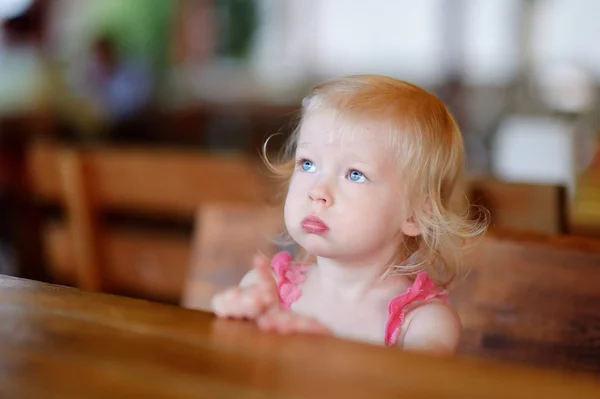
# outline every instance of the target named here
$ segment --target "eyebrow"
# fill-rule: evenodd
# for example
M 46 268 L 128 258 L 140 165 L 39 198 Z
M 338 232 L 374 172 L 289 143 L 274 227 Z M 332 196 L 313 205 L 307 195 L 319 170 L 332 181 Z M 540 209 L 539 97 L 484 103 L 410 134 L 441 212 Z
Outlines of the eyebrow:
M 379 164 L 378 163 L 378 161 L 373 162 L 373 160 L 366 159 L 358 154 L 356 153 L 349 153 L 346 159 L 350 161 L 361 163 L 367 165 Z

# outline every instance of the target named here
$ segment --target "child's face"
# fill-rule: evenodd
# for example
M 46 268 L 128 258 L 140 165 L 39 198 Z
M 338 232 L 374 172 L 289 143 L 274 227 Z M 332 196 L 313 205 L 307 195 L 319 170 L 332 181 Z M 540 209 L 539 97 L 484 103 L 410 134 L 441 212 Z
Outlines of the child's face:
M 290 183 L 285 205 L 285 220 L 287 229 L 294 240 L 312 255 L 340 260 L 367 261 L 379 256 L 390 258 L 395 252 L 403 233 L 410 235 L 418 234 L 402 216 L 403 203 L 401 175 L 396 165 L 395 152 L 387 143 L 387 132 L 368 124 L 348 134 L 340 134 L 334 122 L 336 112 L 324 109 L 309 114 L 300 129 L 296 158 L 297 164 Z

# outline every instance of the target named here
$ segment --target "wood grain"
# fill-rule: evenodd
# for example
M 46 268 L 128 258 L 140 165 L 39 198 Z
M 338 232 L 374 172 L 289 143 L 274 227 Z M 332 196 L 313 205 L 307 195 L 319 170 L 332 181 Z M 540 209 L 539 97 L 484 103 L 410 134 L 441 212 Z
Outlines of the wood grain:
M 249 323 L 215 320 L 211 314 L 138 300 L 84 292 L 75 289 L 3 277 L 0 281 L 0 363 L 0 396 L 5 397 L 36 398 L 112 398 L 116 397 L 189 398 L 233 397 L 238 398 L 276 397 L 281 398 L 374 398 L 410 397 L 415 398 L 449 398 L 482 397 L 498 398 L 563 397 L 596 398 L 600 395 L 600 383 L 584 375 L 544 372 L 526 368 L 511 367 L 463 358 L 441 359 L 324 337 L 298 336 L 281 336 L 259 332 Z
M 501 360 L 539 365 L 545 367 L 576 369 L 600 373 L 600 240 L 526 233 L 491 231 L 465 260 L 464 268 L 470 273 L 451 293 L 452 299 L 462 318 L 464 329 L 461 352 Z
M 60 178 L 59 182 L 62 183 L 62 189 L 66 206 L 69 210 L 68 221 L 70 228 L 69 240 L 72 244 L 73 266 L 75 270 L 76 282 L 79 287 L 90 290 L 101 291 L 103 287 L 103 277 L 100 271 L 100 266 L 103 261 L 100 246 L 98 231 L 100 227 L 96 222 L 96 216 L 92 199 L 93 193 L 89 188 L 92 182 L 86 179 L 86 172 L 82 157 L 78 152 L 64 148 L 59 154 L 58 158 Z
M 123 147 L 92 147 L 77 149 L 86 170 L 86 176 L 93 188 L 93 203 L 98 208 L 107 208 L 154 214 L 172 215 L 193 218 L 198 205 L 207 201 L 238 202 L 250 202 L 259 203 L 264 193 L 264 184 L 259 175 L 259 159 L 237 154 L 216 154 L 182 149 Z M 34 142 L 29 150 L 28 161 L 32 188 L 35 194 L 49 201 L 63 201 L 65 197 L 58 165 L 59 154 L 65 149 L 63 145 L 45 142 Z
M 180 301 L 191 258 L 191 242 L 188 236 L 121 227 L 105 227 L 102 242 L 103 262 L 99 269 L 103 277 L 104 291 L 130 295 L 148 299 L 179 303 Z M 54 222 L 47 225 L 44 232 L 44 250 L 51 272 L 55 279 L 65 284 L 76 284 L 73 240 L 71 240 L 72 234 L 68 226 L 61 222 Z
M 568 230 L 568 216 L 567 191 L 564 186 L 545 184 L 533 184 L 510 182 L 487 178 L 483 179 L 472 179 L 468 180 L 468 196 L 471 202 L 484 207 L 490 212 L 492 229 L 517 230 L 551 234 L 565 234 Z
M 262 203 L 267 191 L 266 183 L 259 173 L 259 158 L 237 154 L 212 154 L 182 149 L 139 147 L 70 147 L 64 144 L 46 141 L 34 141 L 28 151 L 27 161 L 32 193 L 42 201 L 56 204 L 64 209 L 66 224 L 58 229 L 54 226 L 42 227 L 50 275 L 58 282 L 67 282 L 89 290 L 126 293 L 151 299 L 178 301 L 182 295 L 183 280 L 189 261 L 190 237 L 176 237 L 168 232 L 128 232 L 124 234 L 99 216 L 107 211 L 115 211 L 145 219 L 165 219 L 191 222 L 199 205 L 206 202 L 218 201 L 227 204 L 251 203 L 255 205 Z

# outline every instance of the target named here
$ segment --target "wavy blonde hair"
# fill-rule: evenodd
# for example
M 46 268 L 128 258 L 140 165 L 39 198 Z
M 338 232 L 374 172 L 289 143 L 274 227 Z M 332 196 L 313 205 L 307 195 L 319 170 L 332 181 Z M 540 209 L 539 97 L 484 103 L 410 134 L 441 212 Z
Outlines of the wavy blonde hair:
M 419 271 L 426 271 L 437 284 L 443 287 L 447 286 L 457 274 L 460 263 L 459 256 L 471 238 L 481 236 L 487 229 L 488 217 L 484 210 L 474 214 L 467 201 L 463 201 L 462 209 L 451 209 L 451 199 L 456 195 L 455 190 L 463 174 L 464 162 L 464 147 L 461 133 L 454 119 L 442 101 L 432 94 L 415 85 L 389 77 L 374 75 L 356 75 L 331 80 L 314 87 L 303 101 L 299 123 L 286 143 L 281 159 L 271 163 L 266 154 L 267 142 L 263 148 L 263 155 L 267 168 L 283 182 L 282 193 L 287 192 L 287 185 L 294 171 L 296 147 L 303 121 L 309 115 L 319 109 L 325 108 L 335 110 L 339 120 L 350 126 L 376 122 L 382 129 L 376 131 L 387 133 L 385 138 L 395 153 L 399 170 L 403 179 L 403 203 L 399 205 L 399 211 L 415 219 L 422 233 L 416 237 L 404 237 L 388 272 L 414 276 Z

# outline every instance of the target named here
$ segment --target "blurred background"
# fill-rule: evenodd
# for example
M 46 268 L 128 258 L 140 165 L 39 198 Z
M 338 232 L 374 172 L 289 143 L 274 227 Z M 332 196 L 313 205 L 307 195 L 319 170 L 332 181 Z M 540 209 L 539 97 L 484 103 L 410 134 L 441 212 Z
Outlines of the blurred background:
M 32 272 L 25 263 L 44 264 L 43 250 L 33 259 L 39 213 L 32 197 L 27 163 L 29 146 L 41 137 L 79 148 L 125 147 L 182 149 L 214 154 L 232 153 L 256 156 L 266 137 L 280 131 L 272 146 L 275 151 L 291 128 L 302 97 L 312 85 L 334 76 L 358 73 L 381 73 L 413 82 L 434 92 L 448 104 L 462 128 L 466 145 L 468 175 L 474 178 L 489 178 L 511 183 L 560 186 L 565 189 L 571 224 L 585 220 L 585 233 L 591 235 L 600 224 L 600 176 L 598 97 L 600 77 L 600 49 L 595 41 L 600 37 L 600 1 L 591 0 L 255 0 L 0 0 L 0 272 L 44 279 L 44 270 Z

